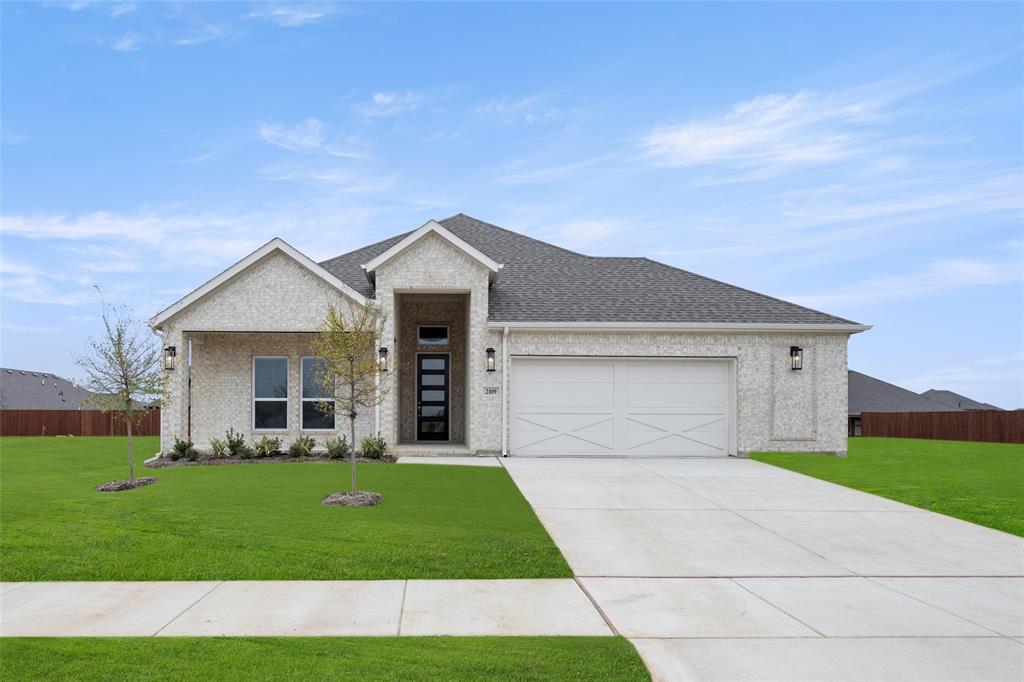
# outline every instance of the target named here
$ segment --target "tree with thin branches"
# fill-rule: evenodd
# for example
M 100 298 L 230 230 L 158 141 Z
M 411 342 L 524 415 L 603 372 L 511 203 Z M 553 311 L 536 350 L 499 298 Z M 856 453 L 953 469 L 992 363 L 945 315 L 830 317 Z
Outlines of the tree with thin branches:
M 140 407 L 143 402 L 155 399 L 160 394 L 162 381 L 160 346 L 148 328 L 136 318 L 130 308 L 108 306 L 104 300 L 102 304 L 102 336 L 89 338 L 84 352 L 73 359 L 86 375 L 82 386 L 94 394 L 87 401 L 90 406 L 105 412 L 111 412 L 126 425 L 129 473 L 129 481 L 134 482 L 134 470 L 132 432 L 133 425 L 138 424 L 144 414 Z
M 335 400 L 318 401 L 318 407 L 325 412 L 338 412 L 336 405 L 340 402 L 344 407 L 344 414 L 349 423 L 351 442 L 350 456 L 351 472 L 351 494 L 357 494 L 355 422 L 360 410 L 370 409 L 380 404 L 387 392 L 386 375 L 379 366 L 377 348 L 383 337 L 386 318 L 382 310 L 372 301 L 364 305 L 348 304 L 347 311 L 333 304 L 329 305 L 319 331 L 311 345 L 314 353 L 323 363 L 316 380 L 328 395 L 334 396 Z

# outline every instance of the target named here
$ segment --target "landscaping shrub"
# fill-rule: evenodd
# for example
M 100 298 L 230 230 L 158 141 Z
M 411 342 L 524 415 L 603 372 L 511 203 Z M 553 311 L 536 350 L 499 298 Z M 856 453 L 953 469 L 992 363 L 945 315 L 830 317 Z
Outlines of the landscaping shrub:
M 329 457 L 335 459 L 343 458 L 349 455 L 351 450 L 350 446 L 346 437 L 343 435 L 337 438 L 333 437 L 328 437 L 325 441 L 325 446 L 328 452 Z
M 223 458 L 227 456 L 227 446 L 224 440 L 216 438 L 212 438 L 210 442 L 212 456 L 216 458 Z
M 383 457 L 387 452 L 388 447 L 385 439 L 378 434 L 377 436 L 369 435 L 362 438 L 360 443 L 361 453 L 364 458 L 379 459 Z
M 233 430 L 233 428 L 229 428 L 226 434 L 225 440 L 228 456 L 233 457 L 240 457 L 247 446 L 243 435 Z
M 305 435 L 307 436 L 301 436 L 294 441 L 289 448 L 289 454 L 296 457 L 310 456 L 315 445 L 315 441 L 312 436 Z
M 237 456 L 241 459 L 251 459 L 256 458 L 257 454 L 254 448 L 243 442 L 243 443 L 239 449 Z
M 175 437 L 174 443 L 172 449 L 172 460 L 184 458 L 190 461 L 195 461 L 198 457 L 198 453 L 194 447 L 194 443 L 190 440 L 185 440 Z
M 260 440 L 254 442 L 252 447 L 256 457 L 268 457 L 278 453 L 282 444 L 282 439 L 278 437 L 263 436 Z

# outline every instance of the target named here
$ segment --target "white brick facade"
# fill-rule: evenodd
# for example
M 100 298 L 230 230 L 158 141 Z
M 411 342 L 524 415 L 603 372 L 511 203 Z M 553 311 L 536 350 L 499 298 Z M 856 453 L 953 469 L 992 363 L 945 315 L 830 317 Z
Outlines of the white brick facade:
M 289 358 L 289 429 L 279 434 L 287 443 L 300 434 L 300 363 L 329 303 L 341 304 L 347 301 L 342 291 L 285 253 L 273 252 L 162 323 L 166 344 L 179 348 L 179 369 L 169 373 L 162 419 L 162 451 L 169 449 L 174 437 L 188 433 L 188 377 L 191 370 L 191 435 L 200 449 L 231 427 L 254 438 L 262 434 L 252 431 L 252 357 L 259 355 L 282 355 Z M 846 357 L 849 332 L 742 332 L 718 333 L 659 331 L 512 330 L 508 334 L 511 374 L 518 356 L 666 357 L 723 358 L 735 360 L 736 451 L 783 450 L 841 452 L 846 450 L 847 386 Z M 465 370 L 465 445 L 473 452 L 501 452 L 503 385 L 503 335 L 500 323 L 488 324 L 489 271 L 480 262 L 436 234 L 427 234 L 375 270 L 375 299 L 388 318 L 383 342 L 391 351 L 389 383 L 401 380 L 401 345 L 396 335 L 396 294 L 457 293 L 467 296 Z M 398 392 L 393 385 L 379 408 L 380 433 L 393 445 L 399 442 Z M 375 416 L 370 409 L 357 422 L 357 438 L 374 431 Z M 804 370 L 789 369 L 789 346 L 804 348 Z M 485 348 L 496 350 L 495 372 L 487 372 Z M 336 427 L 347 434 L 347 422 L 339 417 Z M 187 347 L 192 340 L 192 362 L 189 368 Z

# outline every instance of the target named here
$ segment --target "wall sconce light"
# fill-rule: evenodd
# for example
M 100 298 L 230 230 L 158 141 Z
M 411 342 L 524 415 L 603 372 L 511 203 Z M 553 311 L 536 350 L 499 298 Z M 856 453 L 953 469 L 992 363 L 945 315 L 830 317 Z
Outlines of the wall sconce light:
M 164 354 L 164 368 L 167 370 L 174 370 L 176 365 L 176 346 L 168 346 L 164 348 L 163 356 Z
M 486 349 L 486 372 L 495 372 L 495 354 L 496 352 L 494 348 L 490 347 Z
M 803 349 L 797 346 L 791 346 L 790 349 L 791 370 L 802 370 Z
M 388 372 L 388 356 L 389 352 L 387 347 L 380 347 L 378 351 L 378 370 L 381 372 Z

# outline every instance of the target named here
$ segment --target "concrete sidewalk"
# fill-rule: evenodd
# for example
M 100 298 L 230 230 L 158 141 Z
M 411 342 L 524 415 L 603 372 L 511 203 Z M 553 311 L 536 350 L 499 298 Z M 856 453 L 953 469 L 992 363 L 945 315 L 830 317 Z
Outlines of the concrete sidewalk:
M 1024 539 L 750 460 L 724 459 L 508 459 L 501 460 L 563 553 L 584 588 L 616 632 L 632 640 L 656 680 L 1024 680 Z
M 608 636 L 611 630 L 576 581 L 569 579 L 531 580 L 246 581 L 206 582 L 88 582 L 4 583 L 0 589 L 0 636 L 394 636 L 438 635 L 471 636 L 555 635 Z

